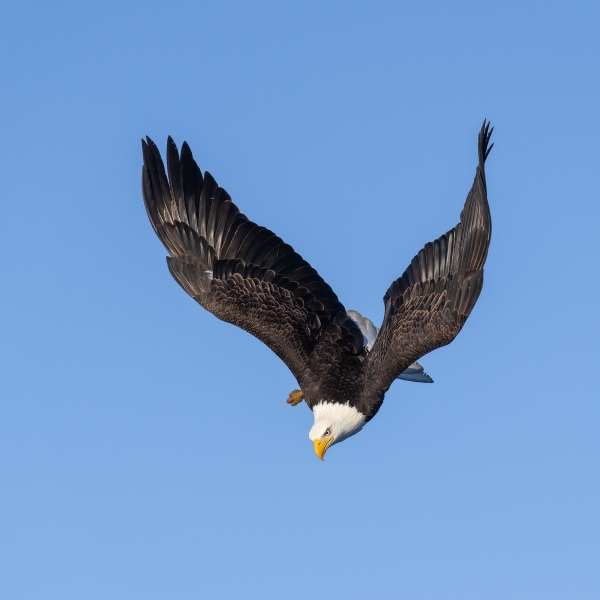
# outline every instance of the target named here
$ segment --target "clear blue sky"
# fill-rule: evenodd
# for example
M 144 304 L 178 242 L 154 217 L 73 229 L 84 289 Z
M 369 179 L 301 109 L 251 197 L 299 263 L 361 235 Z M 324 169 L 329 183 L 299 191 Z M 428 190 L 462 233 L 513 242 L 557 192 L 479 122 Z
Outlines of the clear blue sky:
M 0 164 L 2 215 L 1 255 L 0 562 L 1 597 L 13 600 L 384 598 L 388 599 L 594 599 L 600 598 L 600 395 L 598 391 L 598 279 L 600 46 L 597 2 L 303 2 L 13 2 L 0 17 Z M 485 116 L 496 127 L 487 172 L 494 229 L 483 294 L 458 340 L 421 360 L 436 384 L 394 383 L 379 414 L 360 434 L 331 450 L 322 464 L 307 437 L 313 416 L 304 404 L 292 409 L 284 401 L 297 383 L 276 356 L 249 335 L 212 317 L 184 294 L 167 272 L 163 250 L 145 216 L 140 189 L 141 137 L 148 134 L 164 149 L 167 135 L 189 142 L 202 169 L 208 168 L 248 216 L 278 233 L 316 267 L 345 304 L 380 322 L 383 311 L 382 295 L 419 249 L 455 224 L 475 173 L 477 133 Z

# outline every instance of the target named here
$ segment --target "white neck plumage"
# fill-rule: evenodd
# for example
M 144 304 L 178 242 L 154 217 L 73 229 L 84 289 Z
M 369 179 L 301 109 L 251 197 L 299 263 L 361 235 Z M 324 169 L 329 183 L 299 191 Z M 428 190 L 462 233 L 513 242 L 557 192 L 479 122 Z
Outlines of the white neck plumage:
M 323 435 L 324 431 L 331 427 L 335 438 L 333 444 L 337 443 L 359 432 L 365 424 L 365 415 L 360 412 L 355 408 L 347 404 L 321 402 L 313 407 L 314 419 L 314 424 L 309 433 L 309 438 L 313 441 Z

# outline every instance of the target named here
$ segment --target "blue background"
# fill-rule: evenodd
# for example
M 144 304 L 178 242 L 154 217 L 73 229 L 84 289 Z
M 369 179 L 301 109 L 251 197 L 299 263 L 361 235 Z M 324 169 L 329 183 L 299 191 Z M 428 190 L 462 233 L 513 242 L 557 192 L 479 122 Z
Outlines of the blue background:
M 0 578 L 6 599 L 316 598 L 597 599 L 600 595 L 600 396 L 598 392 L 598 174 L 600 9 L 592 2 L 305 2 L 25 2 L 4 6 L 0 23 L 1 255 Z M 315 266 L 347 306 L 381 322 L 384 292 L 422 246 L 455 225 L 475 172 L 477 134 L 484 116 L 496 126 L 487 172 L 494 231 L 482 295 L 466 327 L 453 344 L 421 359 L 436 384 L 394 383 L 377 418 L 359 434 L 317 460 L 307 436 L 313 417 L 305 405 L 291 409 L 284 401 L 297 383 L 281 362 L 256 339 L 201 310 L 169 277 L 162 247 L 147 222 L 140 190 L 141 136 L 150 135 L 164 152 L 166 135 L 189 142 L 202 169 L 208 168 L 250 218 L 274 230 Z

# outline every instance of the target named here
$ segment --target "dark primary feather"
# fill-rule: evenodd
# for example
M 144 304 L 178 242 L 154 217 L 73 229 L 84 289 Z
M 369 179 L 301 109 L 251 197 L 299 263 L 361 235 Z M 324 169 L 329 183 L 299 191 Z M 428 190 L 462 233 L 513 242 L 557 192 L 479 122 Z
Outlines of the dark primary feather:
M 189 146 L 184 142 L 180 156 L 172 139 L 168 138 L 167 151 L 168 181 L 160 154 L 155 144 L 149 138 L 142 142 L 144 162 L 142 173 L 142 189 L 147 212 L 154 229 L 170 255 L 167 259 L 171 274 L 188 294 L 213 314 L 250 332 L 270 347 L 288 366 L 305 392 L 309 406 L 318 398 L 311 393 L 322 378 L 322 371 L 346 355 L 355 356 L 362 352 L 363 338 L 357 326 L 346 315 L 346 311 L 331 288 L 305 260 L 271 231 L 254 223 L 241 213 L 225 190 L 220 188 L 208 171 L 203 175 L 194 160 Z
M 483 269 L 491 238 L 491 219 L 487 196 L 484 163 L 493 145 L 488 146 L 492 130 L 485 120 L 478 138 L 479 163 L 476 170 L 475 179 L 460 216 L 460 223 L 435 241 L 427 244 L 413 259 L 403 275 L 392 284 L 384 296 L 385 312 L 382 327 L 365 366 L 374 394 L 382 396 L 397 376 L 413 362 L 427 353 L 452 341 L 463 326 L 471 312 L 480 293 L 483 282 Z

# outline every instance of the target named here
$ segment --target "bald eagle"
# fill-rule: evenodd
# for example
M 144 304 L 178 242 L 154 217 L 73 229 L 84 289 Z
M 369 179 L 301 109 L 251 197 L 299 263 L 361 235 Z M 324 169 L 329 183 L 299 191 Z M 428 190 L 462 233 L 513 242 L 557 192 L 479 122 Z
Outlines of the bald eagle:
M 290 394 L 287 402 L 293 406 L 304 400 L 315 416 L 309 435 L 317 455 L 322 461 L 328 448 L 359 432 L 377 413 L 388 389 L 397 377 L 417 381 L 432 381 L 415 361 L 435 349 L 450 343 L 464 326 L 482 290 L 484 266 L 491 238 L 491 219 L 487 197 L 484 163 L 493 145 L 487 147 L 493 130 L 485 120 L 478 137 L 478 162 L 474 181 L 456 226 L 418 252 L 402 276 L 391 284 L 384 296 L 385 313 L 380 331 L 356 311 L 347 311 L 329 285 L 293 248 L 265 227 L 259 226 L 242 214 L 224 189 L 219 186 L 207 170 L 202 174 L 185 142 L 180 153 L 170 136 L 167 143 L 167 175 L 157 146 L 148 138 L 143 142 L 142 190 L 147 213 L 154 230 L 168 252 L 167 263 L 171 275 L 190 296 L 218 318 L 243 328 L 267 345 L 287 365 L 301 387 Z

